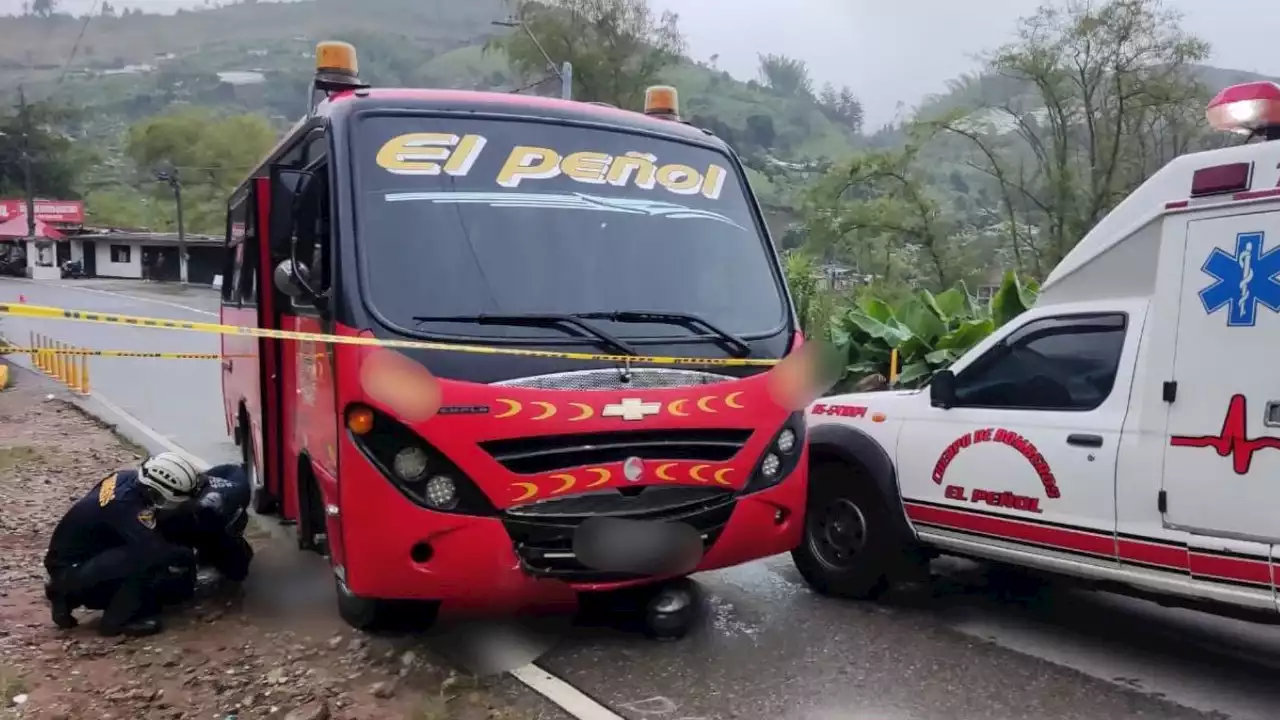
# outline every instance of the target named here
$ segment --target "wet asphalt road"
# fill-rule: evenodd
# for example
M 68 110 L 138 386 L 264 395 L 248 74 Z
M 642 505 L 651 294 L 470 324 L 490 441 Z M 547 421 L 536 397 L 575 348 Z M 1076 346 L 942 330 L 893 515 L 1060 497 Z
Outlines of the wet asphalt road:
M 925 592 L 902 593 L 879 604 L 842 602 L 814 595 L 803 584 L 786 556 L 699 577 L 707 597 L 705 618 L 689 637 L 677 643 L 656 643 L 609 629 L 581 627 L 566 632 L 538 664 L 629 719 L 966 720 L 1161 718 L 1226 718 L 1269 720 L 1280 717 L 1280 629 L 1173 610 L 1108 594 L 1033 584 L 1015 591 L 994 580 L 986 567 L 946 560 L 934 563 L 938 577 Z M 118 406 L 210 462 L 234 459 L 238 453 L 226 435 L 220 409 L 220 370 L 217 362 L 98 358 L 91 361 L 94 388 Z M 182 319 L 211 320 L 218 309 L 214 293 L 121 282 L 63 283 L 75 289 L 0 279 L 0 302 L 14 302 L 22 292 L 30 303 Z M 3 318 L 0 331 L 22 343 L 31 329 L 85 347 L 155 351 L 218 352 L 216 336 L 63 322 Z

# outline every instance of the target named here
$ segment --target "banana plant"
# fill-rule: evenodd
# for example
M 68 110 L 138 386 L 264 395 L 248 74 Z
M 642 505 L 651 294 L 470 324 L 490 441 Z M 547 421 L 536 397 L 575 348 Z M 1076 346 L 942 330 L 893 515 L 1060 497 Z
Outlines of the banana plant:
M 877 298 L 864 298 L 854 306 L 832 317 L 829 329 L 830 338 L 847 361 L 842 380 L 837 387 L 842 391 L 862 378 L 876 373 L 889 377 L 892 352 L 897 351 L 899 372 L 893 383 L 897 387 L 915 388 L 925 385 L 936 372 L 949 366 L 995 330 L 1031 307 L 1038 296 L 1039 286 L 1033 281 L 1021 282 L 1014 272 L 1008 271 L 988 304 L 977 304 L 963 284 L 935 295 L 923 289 L 894 307 Z

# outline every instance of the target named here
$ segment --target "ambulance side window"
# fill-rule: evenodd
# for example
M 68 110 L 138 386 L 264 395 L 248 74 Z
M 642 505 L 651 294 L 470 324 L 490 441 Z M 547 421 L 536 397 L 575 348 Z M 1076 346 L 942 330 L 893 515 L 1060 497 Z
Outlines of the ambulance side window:
M 1109 396 L 1114 385 L 1125 337 L 1127 318 L 1123 313 L 1069 315 L 1037 319 L 1016 330 L 958 375 L 956 379 L 956 406 L 1002 409 L 1067 411 L 1087 411 L 1099 407 Z

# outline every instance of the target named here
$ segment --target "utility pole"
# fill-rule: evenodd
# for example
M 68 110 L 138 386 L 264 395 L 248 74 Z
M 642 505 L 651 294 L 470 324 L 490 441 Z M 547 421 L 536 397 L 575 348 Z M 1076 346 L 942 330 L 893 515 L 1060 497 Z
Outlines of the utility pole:
M 28 239 L 34 241 L 36 236 L 35 195 L 29 144 L 31 131 L 30 118 L 23 87 L 19 84 L 19 118 L 22 135 L 22 141 L 21 160 L 23 168 L 27 223 L 28 227 Z
M 560 79 L 562 88 L 561 95 L 563 99 L 572 99 L 572 64 L 566 60 L 561 66 L 555 62 L 525 22 L 518 20 L 492 21 L 492 25 L 503 27 L 514 28 L 518 27 L 524 31 L 547 63 L 548 71 Z
M 188 284 L 188 261 L 185 240 L 185 233 L 181 187 L 181 183 L 177 168 L 173 168 L 169 170 L 159 170 L 155 172 L 155 177 L 159 180 L 168 184 L 172 188 L 175 197 L 178 238 L 179 265 L 180 283 L 184 285 Z

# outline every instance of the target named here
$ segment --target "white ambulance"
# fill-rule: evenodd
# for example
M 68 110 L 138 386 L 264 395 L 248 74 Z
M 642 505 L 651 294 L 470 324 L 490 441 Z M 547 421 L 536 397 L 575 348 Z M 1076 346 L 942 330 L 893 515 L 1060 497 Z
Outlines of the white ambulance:
M 808 408 L 813 469 L 805 540 L 792 556 L 809 584 L 822 592 L 866 598 L 938 553 L 995 561 L 1096 582 L 1098 586 L 1179 605 L 1237 614 L 1276 613 L 1280 568 L 1280 141 L 1280 105 L 1280 85 L 1252 83 L 1223 90 L 1207 111 L 1212 126 L 1249 135 L 1236 147 L 1183 156 L 1165 166 L 1100 222 L 1052 272 L 1035 307 L 1007 324 L 920 390 L 850 394 L 824 398 Z

